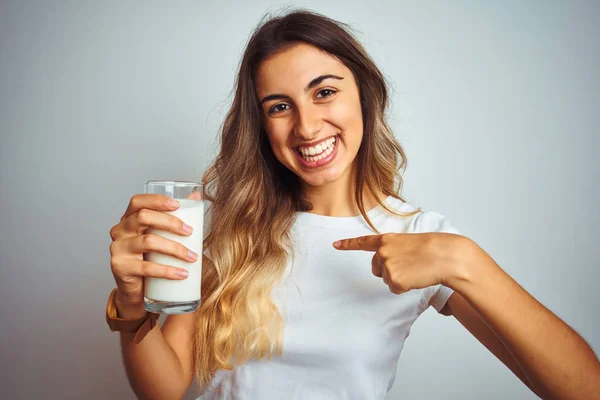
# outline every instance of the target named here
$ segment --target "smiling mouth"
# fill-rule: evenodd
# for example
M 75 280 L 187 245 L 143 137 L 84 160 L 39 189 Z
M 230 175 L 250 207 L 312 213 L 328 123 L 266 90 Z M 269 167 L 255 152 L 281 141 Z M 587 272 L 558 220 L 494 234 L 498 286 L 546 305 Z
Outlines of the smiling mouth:
M 302 157 L 305 161 L 312 162 L 316 162 L 321 160 L 329 156 L 333 151 L 337 142 L 339 139 L 337 135 L 326 139 L 314 146 L 300 146 L 295 148 L 295 150 L 301 158 Z

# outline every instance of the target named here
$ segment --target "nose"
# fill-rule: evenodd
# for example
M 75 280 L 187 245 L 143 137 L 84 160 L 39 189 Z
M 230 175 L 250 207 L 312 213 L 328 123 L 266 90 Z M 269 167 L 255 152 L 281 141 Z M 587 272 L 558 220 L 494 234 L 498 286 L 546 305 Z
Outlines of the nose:
M 296 118 L 296 122 L 294 128 L 294 135 L 302 139 L 307 141 L 314 140 L 317 136 L 321 128 L 322 121 L 320 117 L 319 119 L 318 113 L 316 113 L 308 107 L 303 109 L 297 108 Z

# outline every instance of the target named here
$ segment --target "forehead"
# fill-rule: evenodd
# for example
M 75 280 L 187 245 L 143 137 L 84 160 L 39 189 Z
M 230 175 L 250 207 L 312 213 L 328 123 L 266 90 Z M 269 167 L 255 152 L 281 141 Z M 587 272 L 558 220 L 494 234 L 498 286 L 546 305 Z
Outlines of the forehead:
M 346 77 L 351 72 L 348 68 L 334 57 L 325 52 L 320 49 L 308 44 L 299 43 L 267 59 L 261 63 L 257 72 L 257 91 L 260 96 L 267 95 L 271 93 L 297 90 L 301 90 L 313 79 L 324 74 L 334 74 Z

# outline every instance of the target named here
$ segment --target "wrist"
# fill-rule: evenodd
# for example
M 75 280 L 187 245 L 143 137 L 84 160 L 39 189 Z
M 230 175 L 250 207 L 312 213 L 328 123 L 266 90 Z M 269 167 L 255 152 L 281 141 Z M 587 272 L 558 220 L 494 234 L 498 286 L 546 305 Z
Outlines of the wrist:
M 489 257 L 474 241 L 461 235 L 453 247 L 452 257 L 452 261 L 449 266 L 447 275 L 443 284 L 448 287 L 460 293 L 465 286 L 472 284 L 475 279 L 475 273 L 477 269 L 482 267 L 485 257 Z
M 120 290 L 117 290 L 115 298 L 115 304 L 117 312 L 118 317 L 128 319 L 138 319 L 143 317 L 147 312 L 144 307 L 143 302 L 137 303 L 133 303 L 126 300 Z

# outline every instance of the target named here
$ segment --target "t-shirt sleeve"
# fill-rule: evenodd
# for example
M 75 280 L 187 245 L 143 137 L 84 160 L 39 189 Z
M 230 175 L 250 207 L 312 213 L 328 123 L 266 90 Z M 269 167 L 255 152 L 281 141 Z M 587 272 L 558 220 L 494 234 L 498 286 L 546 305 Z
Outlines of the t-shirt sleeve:
M 415 225 L 415 233 L 435 232 L 450 233 L 460 235 L 459 231 L 442 215 L 433 211 L 429 211 L 427 212 L 422 212 L 417 215 Z M 435 308 L 438 313 L 443 309 L 450 297 L 454 292 L 452 289 L 440 284 L 425 288 L 422 293 L 424 304 L 425 302 L 426 307 L 431 306 Z
M 438 284 L 424 289 L 423 293 L 424 301 L 427 305 L 435 308 L 438 313 L 440 313 L 446 304 L 450 297 L 454 292 L 452 289 L 440 284 Z

